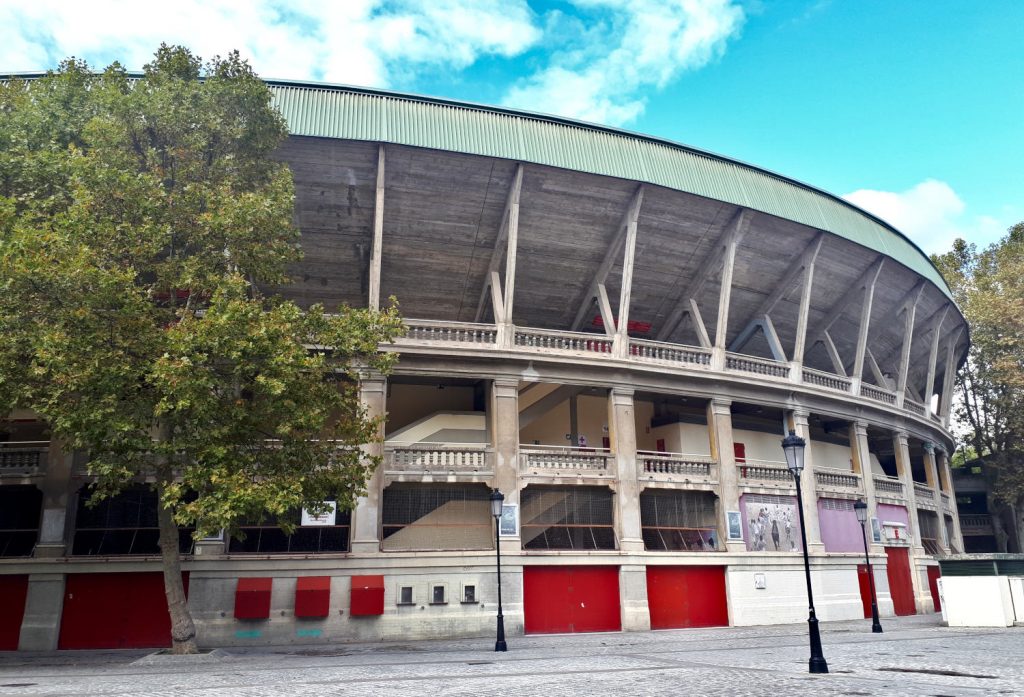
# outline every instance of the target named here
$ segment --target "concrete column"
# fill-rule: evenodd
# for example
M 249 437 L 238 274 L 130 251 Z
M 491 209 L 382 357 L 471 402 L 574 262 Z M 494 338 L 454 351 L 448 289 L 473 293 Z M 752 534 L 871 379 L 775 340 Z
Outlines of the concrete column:
M 733 433 L 731 417 L 731 401 L 724 399 L 713 398 L 708 404 L 707 411 L 708 430 L 711 455 L 718 464 L 719 489 L 718 522 L 719 538 L 723 541 L 725 549 L 730 552 L 742 552 L 746 550 L 746 543 L 741 540 L 728 541 L 728 523 L 726 513 L 730 511 L 740 512 L 739 502 L 738 475 L 735 459 Z
M 514 380 L 495 380 L 492 384 L 489 414 L 493 453 L 494 486 L 504 494 L 506 504 L 519 504 L 519 465 L 518 461 L 519 427 L 518 382 Z M 502 547 L 518 553 L 521 546 L 521 537 L 502 537 Z
M 938 456 L 939 470 L 942 474 L 942 479 L 943 491 L 949 495 L 950 499 L 950 511 L 953 527 L 953 539 L 949 541 L 952 549 L 956 552 L 964 553 L 964 546 L 962 532 L 959 518 L 955 492 L 952 486 L 951 474 L 948 454 L 941 450 Z M 945 522 L 943 518 L 943 527 L 945 527 Z
M 383 477 L 383 465 L 375 470 L 367 483 L 367 494 L 358 498 L 352 517 L 352 552 L 356 554 L 374 554 L 380 552 L 380 509 L 384 478 Z M 379 435 L 383 440 L 384 432 L 383 418 L 386 413 L 386 379 L 378 375 L 367 375 L 362 378 L 360 385 L 360 398 L 369 418 L 381 418 Z M 363 445 L 363 450 L 370 456 L 384 456 L 382 443 Z
M 865 495 L 865 502 L 868 507 L 868 520 L 866 524 L 866 530 L 870 553 L 874 555 L 884 554 L 884 550 L 880 544 L 873 541 L 873 530 L 871 526 L 871 520 L 878 517 L 873 474 L 871 467 L 870 453 L 867 435 L 867 423 L 862 421 L 858 421 L 851 424 L 849 428 L 849 437 L 851 449 L 851 457 L 854 471 L 861 474 Z
M 47 573 L 45 574 L 30 574 L 24 614 L 19 639 L 18 649 L 24 651 L 50 651 L 57 650 L 65 585 L 65 575 L 60 573 Z
M 42 491 L 42 513 L 38 540 L 34 553 L 35 557 L 62 557 L 66 554 L 68 522 L 68 508 L 74 497 L 70 495 L 73 490 L 71 483 L 74 455 L 65 451 L 63 441 L 53 438 L 47 451 L 45 475 L 40 487 Z
M 642 552 L 644 548 L 641 529 L 636 447 L 635 418 L 633 396 L 633 390 L 625 388 L 613 388 L 609 394 L 608 406 L 609 414 L 609 433 L 612 450 L 615 454 L 617 468 L 616 477 L 616 515 L 620 550 Z
M 939 541 L 944 551 L 949 553 L 949 542 L 946 530 L 944 515 L 944 508 L 941 497 L 941 487 L 936 460 L 934 443 L 927 440 L 924 444 L 924 461 L 927 485 L 932 489 L 933 502 L 935 507 L 937 521 L 939 528 Z
M 650 614 L 648 606 L 646 568 L 643 564 L 634 565 L 630 564 L 622 564 L 620 568 L 621 622 L 623 631 L 650 631 Z
M 809 411 L 800 407 L 787 413 L 787 423 L 790 429 L 806 441 L 804 460 L 805 466 L 801 478 L 801 490 L 804 506 L 801 516 L 806 533 L 809 553 L 824 553 L 824 546 L 821 540 L 820 527 L 817 503 L 816 479 L 814 469 L 814 450 L 810 435 L 808 419 Z
M 932 602 L 929 589 L 926 582 L 922 580 L 917 561 L 926 556 L 921 541 L 919 525 L 917 518 L 917 507 L 910 458 L 907 433 L 902 431 L 896 431 L 893 436 L 894 448 L 898 474 L 904 487 L 911 533 L 912 547 L 909 551 L 912 582 L 915 596 L 915 603 L 917 612 L 922 613 L 932 611 Z

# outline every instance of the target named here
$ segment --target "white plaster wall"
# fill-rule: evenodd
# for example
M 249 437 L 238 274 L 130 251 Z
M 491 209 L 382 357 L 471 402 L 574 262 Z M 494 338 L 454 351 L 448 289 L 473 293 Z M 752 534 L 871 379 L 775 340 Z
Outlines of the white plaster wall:
M 710 442 L 707 427 L 701 424 L 675 423 L 652 428 L 648 447 L 639 447 L 639 449 L 656 450 L 656 440 L 664 437 L 666 450 L 670 452 L 684 453 L 690 455 L 710 455 Z
M 457 441 L 467 443 L 481 443 L 486 442 L 486 414 L 482 412 L 438 412 L 419 422 L 398 430 L 389 435 L 388 442 L 402 443 L 437 442 L 437 438 L 431 437 L 442 431 L 457 431 L 466 432 L 465 436 L 471 439 Z
M 783 435 L 745 430 L 734 430 L 733 437 L 734 442 L 745 444 L 745 456 L 749 459 L 784 462 L 785 458 L 781 445 Z
M 387 416 L 386 433 L 390 434 L 416 421 L 436 412 L 445 411 L 473 411 L 473 387 L 445 386 L 445 390 L 433 385 L 411 385 L 398 383 L 389 386 L 389 395 L 387 401 Z
M 570 432 L 569 401 L 565 400 L 554 407 L 548 412 L 520 430 L 520 443 L 532 444 L 536 441 L 543 445 L 562 446 L 570 446 L 571 442 L 564 437 Z M 579 395 L 577 399 L 577 415 L 579 434 L 585 436 L 588 448 L 602 448 L 602 437 L 607 437 L 608 433 L 605 429 L 608 423 L 608 399 L 602 396 L 588 395 Z
M 852 452 L 848 446 L 835 444 L 822 441 L 812 440 L 809 446 L 814 467 L 825 467 L 839 470 L 852 471 Z
M 726 573 L 731 623 L 735 626 L 765 625 L 803 622 L 809 619 L 805 577 L 802 562 L 797 563 L 791 565 L 758 567 L 753 564 L 729 567 Z M 822 621 L 860 619 L 863 615 L 855 562 L 851 564 L 826 568 L 812 568 L 812 583 L 817 618 Z M 756 574 L 764 574 L 766 588 L 755 589 Z

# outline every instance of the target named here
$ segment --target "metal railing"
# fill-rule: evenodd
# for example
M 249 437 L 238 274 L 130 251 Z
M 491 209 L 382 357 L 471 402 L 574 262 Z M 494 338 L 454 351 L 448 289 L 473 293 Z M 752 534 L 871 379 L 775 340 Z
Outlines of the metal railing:
M 717 463 L 711 456 L 676 453 L 645 451 L 637 451 L 637 458 L 642 465 L 642 471 L 649 475 L 674 475 L 697 478 L 709 481 L 716 479 L 717 471 Z
M 767 376 L 785 378 L 789 377 L 789 364 L 769 359 L 741 354 L 733 353 L 726 353 L 726 369 Z
M 857 490 L 861 490 L 861 478 L 859 474 L 848 471 L 829 468 L 815 468 L 814 473 L 817 485 L 820 487 L 827 487 Z
M 427 320 L 405 320 L 407 331 L 406 335 L 397 341 L 408 340 L 420 342 L 463 343 L 479 345 L 492 345 L 496 344 L 497 330 L 494 325 L 488 324 L 436 321 Z
M 486 446 L 478 444 L 457 444 L 447 443 L 441 444 L 420 443 L 405 445 L 385 445 L 385 470 L 396 472 L 437 472 L 486 473 L 490 471 L 490 452 Z
M 629 351 L 631 358 L 646 362 L 660 362 L 678 364 L 685 366 L 709 366 L 711 359 L 711 350 L 703 348 L 639 339 L 631 339 L 629 343 Z
M 11 441 L 0 443 L 0 475 L 27 475 L 38 474 L 44 470 L 50 441 Z
M 520 466 L 522 471 L 535 470 L 554 472 L 569 471 L 573 472 L 586 471 L 607 472 L 615 455 L 606 449 L 578 448 L 580 447 L 532 445 L 520 444 Z
M 852 382 L 850 379 L 834 374 L 803 367 L 802 370 L 802 379 L 804 383 L 811 384 L 848 393 L 851 391 Z
M 575 332 L 535 329 L 517 328 L 515 330 L 514 342 L 516 347 L 524 347 L 580 353 L 612 354 L 613 342 L 612 337 L 605 335 Z

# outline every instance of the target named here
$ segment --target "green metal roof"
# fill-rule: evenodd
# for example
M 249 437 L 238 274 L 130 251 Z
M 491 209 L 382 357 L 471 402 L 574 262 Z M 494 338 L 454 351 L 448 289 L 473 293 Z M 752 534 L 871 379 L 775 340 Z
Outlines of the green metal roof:
M 267 81 L 293 135 L 383 142 L 514 160 L 651 183 L 745 207 L 825 230 L 889 256 L 934 283 L 951 299 L 949 287 L 925 254 L 899 231 L 857 207 L 833 195 L 810 186 L 734 160 L 661 139 L 560 118 L 501 108 L 361 88 L 282 81 Z

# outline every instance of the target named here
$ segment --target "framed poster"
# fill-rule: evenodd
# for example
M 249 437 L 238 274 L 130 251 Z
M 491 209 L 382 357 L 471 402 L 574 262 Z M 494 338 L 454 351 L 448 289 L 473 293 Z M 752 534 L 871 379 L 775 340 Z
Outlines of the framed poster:
M 499 519 L 499 534 L 503 537 L 515 537 L 519 535 L 519 517 L 517 504 L 502 504 L 502 513 Z
M 310 513 L 307 509 L 303 508 L 301 512 L 301 527 L 318 526 L 331 526 L 335 525 L 336 515 L 336 507 L 337 505 L 335 501 L 325 501 L 326 510 L 322 513 L 317 515 Z
M 740 511 L 727 511 L 728 540 L 743 540 L 742 529 L 742 523 Z
M 875 543 L 882 543 L 882 533 L 880 523 L 878 517 L 872 517 L 871 519 L 872 541 Z

